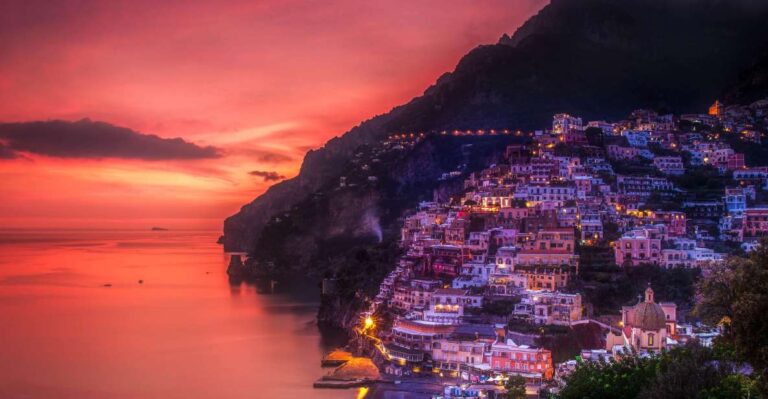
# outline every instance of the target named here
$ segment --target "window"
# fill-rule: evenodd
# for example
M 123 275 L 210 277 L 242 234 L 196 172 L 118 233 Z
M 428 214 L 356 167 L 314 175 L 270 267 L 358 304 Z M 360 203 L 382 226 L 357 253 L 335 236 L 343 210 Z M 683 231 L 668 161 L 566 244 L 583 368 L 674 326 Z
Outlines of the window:
M 648 337 L 648 346 L 653 346 L 654 344 L 654 334 L 649 334 Z

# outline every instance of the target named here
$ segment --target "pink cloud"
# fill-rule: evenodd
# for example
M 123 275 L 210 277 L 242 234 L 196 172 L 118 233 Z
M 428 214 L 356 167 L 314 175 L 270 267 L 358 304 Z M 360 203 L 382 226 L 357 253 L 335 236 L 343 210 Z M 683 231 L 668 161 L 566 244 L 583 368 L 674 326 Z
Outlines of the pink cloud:
M 193 161 L 200 167 L 226 171 L 236 187 L 230 192 L 212 183 L 210 189 L 227 191 L 226 199 L 211 198 L 210 191 L 193 184 L 200 201 L 218 201 L 216 216 L 225 217 L 267 186 L 247 176 L 247 171 L 278 167 L 279 175 L 292 176 L 298 171 L 302 149 L 316 146 L 370 117 L 417 96 L 442 73 L 453 68 L 460 56 L 478 44 L 493 42 L 504 32 L 510 32 L 545 4 L 546 0 L 442 0 L 373 2 L 353 0 L 314 2 L 295 0 L 260 2 L 244 1 L 139 1 L 127 2 L 27 0 L 1 3 L 0 11 L 0 122 L 58 119 L 75 120 L 86 117 L 160 135 L 223 148 L 229 156 L 216 160 Z M 264 137 L 247 135 L 262 127 L 284 124 L 294 126 Z M 268 159 L 257 155 L 248 157 L 246 148 L 278 154 Z M 37 167 L 27 173 L 48 173 Z M 243 151 L 233 151 L 240 143 L 245 143 Z M 4 165 L 21 161 L 4 159 Z M 34 214 L 34 204 L 24 214 Z M 115 204 L 115 215 L 122 205 Z M 250 140 L 260 140 L 257 147 Z

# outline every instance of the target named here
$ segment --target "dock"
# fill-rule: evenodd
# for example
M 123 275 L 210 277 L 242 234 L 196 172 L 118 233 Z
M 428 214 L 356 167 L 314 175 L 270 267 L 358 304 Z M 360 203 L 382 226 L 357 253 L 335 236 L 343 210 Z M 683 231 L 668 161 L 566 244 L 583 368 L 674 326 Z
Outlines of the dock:
M 342 365 L 350 361 L 353 357 L 351 353 L 343 350 L 337 349 L 327 354 L 321 361 L 321 367 L 337 367 Z

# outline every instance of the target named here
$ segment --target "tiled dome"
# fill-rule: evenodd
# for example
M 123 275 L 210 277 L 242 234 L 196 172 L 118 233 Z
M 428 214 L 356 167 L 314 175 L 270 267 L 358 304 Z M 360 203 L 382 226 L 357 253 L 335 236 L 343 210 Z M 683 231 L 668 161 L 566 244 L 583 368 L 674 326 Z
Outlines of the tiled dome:
M 644 330 L 652 330 L 654 331 L 664 329 L 666 324 L 666 317 L 660 305 L 652 302 L 642 302 L 635 305 L 634 320 L 634 327 Z
M 664 329 L 666 324 L 666 316 L 661 306 L 654 302 L 654 293 L 650 286 L 645 291 L 645 301 L 638 303 L 634 308 L 634 312 L 633 327 L 642 329 L 643 330 L 652 330 L 654 331 Z

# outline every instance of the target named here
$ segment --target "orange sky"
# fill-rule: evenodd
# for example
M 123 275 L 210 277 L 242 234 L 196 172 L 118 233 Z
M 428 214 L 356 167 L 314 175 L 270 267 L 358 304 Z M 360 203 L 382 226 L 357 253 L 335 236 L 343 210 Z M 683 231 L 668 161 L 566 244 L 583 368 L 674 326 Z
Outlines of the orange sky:
M 13 0 L 0 3 L 0 122 L 88 118 L 167 138 L 180 137 L 201 146 L 213 145 L 220 150 L 221 157 L 195 160 L 145 160 L 114 158 L 61 158 L 21 152 L 15 159 L 0 159 L 0 227 L 146 228 L 155 224 L 175 228 L 218 228 L 226 217 L 274 183 L 248 173 L 257 169 L 291 177 L 297 173 L 303 153 L 364 120 L 418 95 L 441 74 L 452 69 L 460 56 L 478 44 L 495 42 L 503 33 L 510 32 L 545 4 L 545 0 L 231 1 L 69 1 Z

